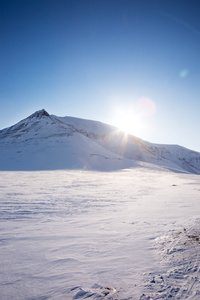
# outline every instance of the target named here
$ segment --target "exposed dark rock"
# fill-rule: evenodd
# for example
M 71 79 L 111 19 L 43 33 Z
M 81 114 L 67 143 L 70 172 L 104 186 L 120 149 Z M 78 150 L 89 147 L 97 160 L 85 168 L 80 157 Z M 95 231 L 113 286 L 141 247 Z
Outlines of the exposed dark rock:
M 39 118 L 39 119 L 45 116 L 46 117 L 50 117 L 50 116 L 46 110 L 44 109 L 37 111 L 28 117 L 31 119 L 34 118 Z

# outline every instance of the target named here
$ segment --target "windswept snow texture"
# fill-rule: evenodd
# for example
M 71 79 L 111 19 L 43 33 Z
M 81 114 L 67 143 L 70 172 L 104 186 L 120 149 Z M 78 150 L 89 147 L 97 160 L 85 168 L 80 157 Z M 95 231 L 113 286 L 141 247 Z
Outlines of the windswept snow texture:
M 15 125 L 0 131 L 0 170 L 47 170 L 70 169 L 99 170 L 97 171 L 111 171 L 139 166 L 144 163 L 149 163 L 163 166 L 176 172 L 186 172 L 200 174 L 200 153 L 192 151 L 182 147 L 173 145 L 159 145 L 146 142 L 131 135 L 127 135 L 114 127 L 100 122 L 81 119 L 70 117 L 59 117 L 49 114 L 43 109 L 33 114 Z
M 108 300 L 187 299 L 195 300 L 200 299 L 200 274 L 199 270 L 200 256 L 200 222 L 199 218 L 200 208 L 200 179 L 199 175 L 170 172 L 163 168 L 141 168 L 137 168 L 111 172 L 101 172 L 70 170 L 23 172 L 0 172 L 0 298 L 4 300 L 51 299 L 104 299 Z
M 159 259 L 165 266 L 162 272 L 157 272 L 148 274 L 148 280 L 145 285 L 145 289 L 149 295 L 143 294 L 142 299 L 196 299 L 200 298 L 200 232 L 200 219 L 198 219 L 189 226 L 186 226 L 177 231 L 173 231 L 156 239 L 159 252 Z

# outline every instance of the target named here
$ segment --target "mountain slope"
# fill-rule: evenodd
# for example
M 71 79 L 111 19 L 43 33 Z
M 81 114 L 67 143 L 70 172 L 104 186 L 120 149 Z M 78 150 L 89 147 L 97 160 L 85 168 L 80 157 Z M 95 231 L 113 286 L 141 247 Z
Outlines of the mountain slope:
M 190 172 L 200 174 L 200 153 L 189 150 L 180 146 L 168 145 L 160 145 L 149 143 L 130 135 L 127 135 L 114 127 L 100 122 L 70 117 L 58 117 L 54 115 L 49 115 L 44 109 L 34 113 L 30 116 L 16 124 L 0 131 L 0 170 L 29 170 L 80 169 L 99 170 L 106 171 L 132 167 L 146 163 L 163 166 L 181 172 Z

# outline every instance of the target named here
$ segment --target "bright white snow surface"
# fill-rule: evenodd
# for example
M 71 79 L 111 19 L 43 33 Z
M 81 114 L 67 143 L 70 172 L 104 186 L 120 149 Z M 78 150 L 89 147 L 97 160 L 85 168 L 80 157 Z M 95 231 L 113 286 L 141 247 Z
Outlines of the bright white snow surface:
M 69 117 L 58 117 L 48 114 L 44 109 L 34 113 L 25 119 L 10 127 L 0 131 L 0 171 L 29 171 L 50 170 L 73 169 L 79 169 L 101 171 L 114 171 L 138 166 L 142 162 L 151 163 L 158 166 L 164 166 L 169 169 L 182 172 L 200 174 L 200 153 L 185 148 L 177 145 L 162 145 L 150 143 L 142 140 L 134 136 L 125 134 L 114 127 L 100 122 Z
M 140 299 L 200 299 L 200 273 L 199 269 L 200 251 L 199 239 L 200 225 L 199 217 L 200 209 L 200 176 L 192 174 L 174 173 L 165 170 L 160 167 L 144 167 L 113 172 L 71 171 L 0 172 L 0 200 L 1 204 L 0 219 L 0 299 L 6 300 L 17 299 Z

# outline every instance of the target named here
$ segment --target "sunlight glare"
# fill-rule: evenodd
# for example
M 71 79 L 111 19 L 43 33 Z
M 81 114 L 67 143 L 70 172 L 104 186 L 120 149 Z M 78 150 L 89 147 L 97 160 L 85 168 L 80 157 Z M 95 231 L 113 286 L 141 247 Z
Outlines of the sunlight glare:
M 119 106 L 115 107 L 114 118 L 112 122 L 112 124 L 116 126 L 120 131 L 124 131 L 125 133 L 134 135 L 139 137 L 142 133 L 148 127 L 146 123 L 146 122 L 155 112 L 155 105 L 153 101 L 151 99 L 147 98 L 140 98 L 137 102 L 135 106 L 134 108 L 134 106 L 123 108 Z
M 113 120 L 113 124 L 120 130 L 123 131 L 128 134 L 139 135 L 142 128 L 143 127 L 141 117 L 139 114 L 135 113 L 131 110 L 127 110 L 117 109 L 115 116 L 115 120 Z

